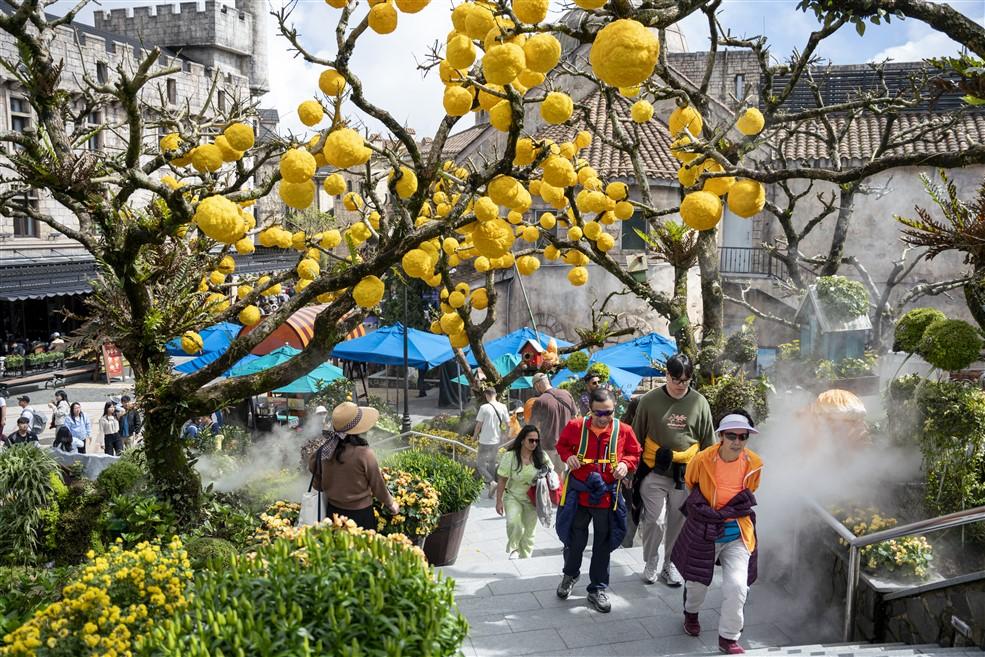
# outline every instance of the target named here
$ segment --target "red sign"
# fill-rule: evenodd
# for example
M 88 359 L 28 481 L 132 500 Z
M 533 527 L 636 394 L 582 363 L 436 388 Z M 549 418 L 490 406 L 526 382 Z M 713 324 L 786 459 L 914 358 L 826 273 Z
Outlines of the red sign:
M 113 343 L 104 343 L 102 347 L 103 366 L 106 377 L 107 383 L 111 382 L 112 378 L 124 378 L 124 360 L 121 352 Z

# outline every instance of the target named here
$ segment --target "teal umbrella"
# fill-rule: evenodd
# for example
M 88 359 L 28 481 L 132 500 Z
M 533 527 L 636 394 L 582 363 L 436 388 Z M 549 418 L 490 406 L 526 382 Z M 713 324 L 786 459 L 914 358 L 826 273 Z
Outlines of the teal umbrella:
M 249 375 L 264 371 L 289 360 L 301 352 L 299 349 L 286 345 L 265 355 L 245 363 L 241 362 L 236 364 L 227 372 L 227 376 L 233 377 Z
M 329 383 L 344 377 L 343 371 L 338 367 L 329 363 L 324 363 L 312 371 L 287 385 L 272 391 L 279 393 L 312 394 L 322 391 Z
M 521 358 L 518 354 L 512 353 L 507 353 L 491 361 L 499 375 L 503 376 L 510 372 L 521 362 Z M 510 388 L 515 390 L 532 388 L 532 377 L 528 376 L 523 376 L 518 378 L 511 384 Z M 469 385 L 468 378 L 464 374 L 452 379 L 452 383 L 457 383 L 461 385 Z

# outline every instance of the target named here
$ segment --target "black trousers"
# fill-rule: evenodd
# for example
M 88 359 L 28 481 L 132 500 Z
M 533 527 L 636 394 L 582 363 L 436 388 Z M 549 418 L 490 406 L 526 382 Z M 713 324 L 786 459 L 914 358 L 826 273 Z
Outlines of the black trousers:
M 367 530 L 377 530 L 377 524 L 372 505 L 365 508 L 356 510 L 344 509 L 335 506 L 326 500 L 325 507 L 325 518 L 330 519 L 333 514 L 337 514 L 341 516 L 345 516 L 352 520 L 360 527 Z
M 588 528 L 591 523 L 593 529 L 593 549 L 589 570 L 590 582 L 588 592 L 607 589 L 609 581 L 610 552 L 609 548 L 610 518 L 610 509 L 579 506 L 572 525 L 569 545 L 564 548 L 563 555 L 564 561 L 563 574 L 571 576 L 579 576 L 584 551 L 588 541 Z
M 124 449 L 123 440 L 119 433 L 112 434 L 108 434 L 104 436 L 104 450 L 106 454 L 113 455 L 120 455 Z

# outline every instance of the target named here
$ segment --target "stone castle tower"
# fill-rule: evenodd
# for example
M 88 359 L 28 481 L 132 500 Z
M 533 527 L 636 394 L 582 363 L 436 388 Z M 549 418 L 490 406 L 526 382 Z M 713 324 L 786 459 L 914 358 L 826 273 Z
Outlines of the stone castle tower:
M 184 57 L 209 68 L 216 68 L 248 78 L 252 95 L 257 96 L 269 91 L 267 21 L 265 0 L 235 0 L 235 7 L 210 0 L 206 0 L 204 7 L 196 2 L 183 2 L 178 5 L 165 5 L 115 9 L 95 13 L 95 28 L 139 40 L 150 46 L 154 45 L 180 51 Z

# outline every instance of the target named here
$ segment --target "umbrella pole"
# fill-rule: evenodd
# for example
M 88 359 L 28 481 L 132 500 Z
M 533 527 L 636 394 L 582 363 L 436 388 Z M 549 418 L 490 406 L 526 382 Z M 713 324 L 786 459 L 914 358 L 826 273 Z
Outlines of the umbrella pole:
M 457 395 L 459 412 L 460 418 L 463 413 L 463 402 L 462 398 L 463 392 L 461 383 L 458 383 L 458 388 Z M 456 369 L 457 373 L 456 380 L 460 380 L 461 375 L 462 376 L 460 364 L 457 357 L 455 358 L 456 364 Z
M 411 423 L 409 411 L 409 379 L 408 356 L 408 329 L 407 325 L 408 305 L 407 285 L 404 285 L 403 312 L 403 362 L 404 370 L 403 393 L 403 408 L 402 429 L 403 433 L 411 430 Z

